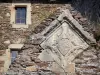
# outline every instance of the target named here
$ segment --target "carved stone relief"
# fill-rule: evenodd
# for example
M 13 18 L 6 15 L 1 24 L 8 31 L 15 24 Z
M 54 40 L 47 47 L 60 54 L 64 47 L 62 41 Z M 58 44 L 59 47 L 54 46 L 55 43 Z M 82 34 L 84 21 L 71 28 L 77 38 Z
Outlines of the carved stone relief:
M 47 37 L 47 38 L 44 42 L 43 41 L 41 45 L 44 49 L 45 50 L 49 53 L 49 57 L 50 55 L 53 59 L 55 61 L 63 68 L 66 69 L 68 63 L 72 62 L 72 59 L 73 61 L 75 57 L 80 53 L 87 48 L 88 48 L 88 44 L 73 30 L 72 30 L 66 22 L 64 22 L 59 28 L 55 29 L 55 31 L 48 36 Z

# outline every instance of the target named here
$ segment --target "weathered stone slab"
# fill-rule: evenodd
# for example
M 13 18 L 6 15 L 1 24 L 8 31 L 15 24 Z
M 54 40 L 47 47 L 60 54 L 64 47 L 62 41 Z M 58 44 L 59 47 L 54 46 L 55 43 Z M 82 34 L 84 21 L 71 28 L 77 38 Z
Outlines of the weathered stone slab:
M 42 61 L 54 61 L 50 54 L 46 51 L 48 50 L 46 50 L 42 51 L 42 53 L 37 57 Z
M 88 47 L 87 43 L 86 43 L 72 30 L 70 28 L 67 23 L 64 23 L 58 28 L 49 36 L 47 38 L 41 45 L 43 48 L 46 48 L 46 46 L 51 46 L 49 47 L 54 48 L 58 53 L 59 51 L 61 55 L 62 54 L 64 57 L 66 54 L 66 57 L 74 51 L 75 54 L 76 52 L 75 57 L 77 54 L 78 53 L 82 52 L 82 50 L 86 49 Z
M 55 31 L 53 31 L 50 35 L 46 37 L 46 40 L 41 43 L 42 48 L 44 48 L 44 51 L 42 52 L 48 52 L 46 53 L 50 55 L 50 56 L 46 58 L 46 59 L 50 57 L 52 57 L 55 62 L 56 62 L 55 65 L 58 64 L 60 67 L 61 68 L 65 70 L 65 72 L 68 72 L 68 62 L 69 63 L 73 61 L 75 57 L 87 48 L 90 46 L 72 29 L 70 27 L 65 21 L 64 23 L 62 23 L 60 27 L 56 28 Z M 43 56 L 38 57 L 41 59 L 42 57 Z M 69 68 L 70 71 L 72 69 L 70 68 Z M 60 72 L 60 69 L 59 70 Z
M 75 63 L 69 63 L 67 68 L 68 72 L 68 75 L 74 74 L 73 75 L 75 74 Z
M 8 49 L 5 50 L 3 51 L 4 50 L 0 51 L 1 52 L 0 61 L 0 69 L 3 71 L 1 72 L 6 72 L 8 70 L 11 63 L 10 50 Z
M 10 44 L 9 47 L 11 49 L 21 49 L 22 48 L 24 44 Z
M 4 72 L 8 72 L 6 71 L 8 70 L 10 65 L 11 65 L 11 58 L 10 49 L 7 49 L 6 52 L 4 59 L 5 61 L 4 68 Z

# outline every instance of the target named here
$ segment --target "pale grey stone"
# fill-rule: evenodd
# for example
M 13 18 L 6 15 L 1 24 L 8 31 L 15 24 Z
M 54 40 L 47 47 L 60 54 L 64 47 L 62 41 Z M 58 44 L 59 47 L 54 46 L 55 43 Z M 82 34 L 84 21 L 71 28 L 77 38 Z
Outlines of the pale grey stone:
M 66 18 L 70 20 L 70 22 L 72 22 L 75 27 L 78 28 L 81 33 L 89 40 L 91 41 L 89 42 L 96 43 L 96 40 L 92 37 L 94 36 L 91 36 L 88 32 L 84 31 L 84 30 L 80 24 L 73 18 L 69 10 L 67 9 L 65 10 L 63 10 L 65 14 Z
M 9 17 L 10 15 L 10 13 L 7 13 L 6 16 Z
M 45 50 L 43 52 L 42 50 L 42 53 L 39 53 L 41 54 L 37 57 L 42 61 L 54 61 L 51 55 Z
M 64 22 L 61 26 L 57 28 L 48 36 L 46 38 L 41 44 L 41 47 L 45 49 L 44 50 L 48 52 L 50 55 L 59 65 L 60 66 L 64 69 L 66 69 L 66 70 L 64 71 L 68 71 L 67 70 L 66 68 L 67 68 L 68 63 L 72 62 L 72 59 L 73 61 L 75 57 L 87 48 L 90 46 L 78 35 L 78 34 L 74 32 L 66 22 Z

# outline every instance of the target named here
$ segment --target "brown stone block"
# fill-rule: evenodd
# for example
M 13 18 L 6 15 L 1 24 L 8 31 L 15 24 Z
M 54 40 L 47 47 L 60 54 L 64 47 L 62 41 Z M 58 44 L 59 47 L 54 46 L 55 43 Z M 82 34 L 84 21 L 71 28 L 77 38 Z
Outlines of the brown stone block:
M 38 65 L 38 66 L 42 68 L 42 67 L 46 67 L 44 68 L 48 67 L 48 63 L 46 62 L 41 62 L 36 64 Z
M 13 6 L 9 6 L 8 9 L 10 10 L 14 10 L 14 7 Z
M 68 63 L 68 73 L 70 74 L 74 74 L 75 72 L 75 64 L 74 63 L 70 63 L 69 65 Z
M 26 62 L 26 64 L 25 62 L 26 66 L 34 66 L 36 64 L 33 62 Z
M 3 71 L 4 73 L 4 68 L 2 67 L 0 67 L 0 75 Z
M 5 52 L 5 50 L 0 50 L 0 56 L 4 54 Z
M 30 66 L 25 68 L 27 69 L 25 70 L 30 71 L 37 71 L 37 68 L 34 66 Z
M 82 15 L 79 13 L 74 17 L 79 19 L 82 18 Z
M 0 64 L 0 67 L 4 67 L 4 64 Z
M 84 22 L 88 20 L 86 18 L 82 18 L 81 17 L 80 21 Z

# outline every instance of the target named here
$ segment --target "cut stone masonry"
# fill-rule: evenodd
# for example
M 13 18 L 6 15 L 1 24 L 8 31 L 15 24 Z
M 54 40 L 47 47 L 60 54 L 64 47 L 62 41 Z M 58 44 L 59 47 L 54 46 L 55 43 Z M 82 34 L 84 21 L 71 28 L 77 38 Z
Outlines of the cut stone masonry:
M 6 41 L 5 42 L 8 46 L 10 42 L 11 44 L 16 43 L 24 43 L 24 45 L 19 52 L 19 53 L 15 61 L 11 64 L 9 69 L 6 73 L 7 75 L 11 75 L 11 73 L 13 73 L 19 75 L 40 75 L 38 74 L 45 75 L 76 75 L 99 75 L 99 69 L 100 65 L 99 64 L 99 60 L 100 52 L 96 50 L 96 49 L 92 47 L 90 49 L 90 44 L 92 43 L 96 43 L 95 39 L 93 37 L 88 29 L 85 29 L 85 26 L 89 26 L 88 25 L 86 21 L 88 20 L 84 18 L 77 12 L 72 10 L 71 6 L 69 5 L 67 5 L 61 8 L 57 9 L 56 5 L 44 5 L 45 6 L 41 7 L 43 5 L 40 4 L 32 4 L 32 10 L 33 8 L 31 15 L 32 13 L 32 25 L 30 25 L 28 29 L 12 29 L 10 24 L 8 22 L 4 24 L 5 20 L 0 20 L 4 23 L 0 25 L 4 31 L 1 31 L 0 35 L 4 34 L 5 35 L 1 36 L 7 40 L 2 39 L 0 43 L 5 46 L 2 42 Z M 42 20 L 38 19 L 43 23 L 38 23 L 37 16 L 33 14 L 44 14 L 42 12 L 40 12 L 47 8 L 49 12 L 49 10 L 48 7 L 53 8 L 55 8 L 51 11 L 54 11 L 56 8 L 57 10 L 52 16 L 51 14 L 49 18 L 45 19 L 44 16 L 42 15 Z M 8 19 L 6 20 L 9 20 L 9 14 L 7 12 Z M 9 33 L 5 34 L 4 33 L 9 31 Z M 43 18 L 45 20 L 42 22 Z M 5 27 L 8 25 L 10 27 Z M 41 11 L 37 11 L 37 10 L 41 10 Z M 9 37 L 9 35 L 11 36 L 13 37 Z M 5 69 L 7 70 L 8 68 L 8 67 Z M 17 34 L 14 36 L 12 35 Z M 75 14 L 76 12 L 77 14 L 77 15 Z M 8 31 L 5 30 L 8 29 Z M 8 61 L 9 60 L 5 61 L 8 62 Z M 10 64 L 6 65 L 7 66 L 9 65 Z M 2 14 L 1 17 L 2 19 Z

